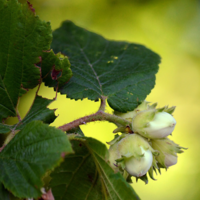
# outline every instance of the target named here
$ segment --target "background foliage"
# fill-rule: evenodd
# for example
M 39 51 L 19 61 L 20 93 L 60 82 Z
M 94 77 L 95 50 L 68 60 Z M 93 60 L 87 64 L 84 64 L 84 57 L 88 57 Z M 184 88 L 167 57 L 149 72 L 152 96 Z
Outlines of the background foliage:
M 69 19 L 73 21 L 78 25 L 99 33 L 108 39 L 124 40 L 143 44 L 159 54 L 162 58 L 159 72 L 157 75 L 156 86 L 146 100 L 153 102 L 158 102 L 160 107 L 168 104 L 172 106 L 176 104 L 177 108 L 174 114 L 177 121 L 177 125 L 173 135 L 174 140 L 180 142 L 181 145 L 190 148 L 185 153 L 179 156 L 178 164 L 168 170 L 168 172 L 162 172 L 162 176 L 158 175 L 156 181 L 151 181 L 145 186 L 143 182 L 133 183 L 135 191 L 140 195 L 141 199 L 146 200 L 150 198 L 156 200 L 164 200 L 173 199 L 180 200 L 199 199 L 200 195 L 199 187 L 200 167 L 200 162 L 198 158 L 199 147 L 199 127 L 200 129 L 199 118 L 200 108 L 198 99 L 200 96 L 200 58 L 199 54 L 200 50 L 200 3 L 196 0 L 166 0 L 162 1 L 156 0 L 98 0 L 94 1 L 88 0 L 59 0 L 55 1 L 51 0 L 32 0 L 31 2 L 40 18 L 51 22 L 53 29 L 58 28 L 63 20 Z M 56 112 L 59 116 L 52 125 L 58 126 L 95 111 L 100 104 L 86 100 L 76 102 L 71 100 L 66 99 L 64 95 L 59 95 L 57 101 L 51 104 L 50 108 L 58 108 Z M 103 142 L 112 140 L 113 135 L 110 133 L 114 130 L 114 125 L 104 122 L 93 123 L 81 127 L 88 136 L 95 137 Z M 29 99 L 31 105 L 35 90 L 29 92 L 29 96 L 21 100 L 19 107 L 21 115 L 25 115 L 26 110 L 30 106 L 23 103 Z M 51 89 L 43 87 L 39 94 L 51 98 L 55 96 Z M 10 123 L 17 119 L 9 119 Z M 111 111 L 109 107 L 106 108 Z

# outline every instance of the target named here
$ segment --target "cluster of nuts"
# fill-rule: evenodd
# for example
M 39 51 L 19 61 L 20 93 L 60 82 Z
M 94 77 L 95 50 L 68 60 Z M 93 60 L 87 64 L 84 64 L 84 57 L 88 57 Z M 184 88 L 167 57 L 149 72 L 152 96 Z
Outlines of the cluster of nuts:
M 121 113 L 115 112 L 115 114 L 131 122 L 132 126 L 131 128 L 133 133 L 123 133 L 120 135 L 116 135 L 114 140 L 110 141 L 109 155 L 110 153 L 109 161 L 112 168 L 116 171 L 120 171 L 127 176 L 134 176 L 141 179 L 146 176 L 147 171 L 153 180 L 153 171 L 158 170 L 160 173 L 160 168 L 167 168 L 177 163 L 177 153 L 182 153 L 184 148 L 179 146 L 166 137 L 171 134 L 175 127 L 176 121 L 172 115 L 176 107 L 169 108 L 166 106 L 162 108 L 156 109 L 157 104 L 150 105 L 149 102 L 143 101 L 135 110 L 127 113 Z M 117 129 L 120 130 L 121 127 Z

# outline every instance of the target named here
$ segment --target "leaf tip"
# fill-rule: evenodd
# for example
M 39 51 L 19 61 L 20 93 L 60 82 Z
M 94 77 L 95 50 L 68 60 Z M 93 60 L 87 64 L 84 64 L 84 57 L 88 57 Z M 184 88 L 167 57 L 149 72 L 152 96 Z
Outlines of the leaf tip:
M 62 158 L 64 159 L 66 155 L 66 152 L 62 152 L 61 155 Z

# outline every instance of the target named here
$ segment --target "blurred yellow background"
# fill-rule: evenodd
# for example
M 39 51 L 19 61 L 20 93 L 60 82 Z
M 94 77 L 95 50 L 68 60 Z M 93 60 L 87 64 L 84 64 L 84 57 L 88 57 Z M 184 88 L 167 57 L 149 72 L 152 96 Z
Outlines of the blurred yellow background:
M 162 57 L 162 62 L 160 65 L 160 69 L 156 77 L 156 85 L 147 99 L 149 102 L 157 102 L 160 107 L 167 105 L 172 106 L 177 106 L 174 115 L 177 121 L 176 127 L 170 139 L 184 147 L 189 148 L 183 154 L 179 154 L 177 165 L 170 167 L 166 172 L 163 168 L 162 175 L 156 175 L 156 181 L 149 180 L 149 184 L 145 185 L 140 179 L 137 184 L 133 178 L 133 186 L 136 191 L 142 200 L 200 200 L 200 136 L 199 132 L 200 126 L 200 108 L 199 104 L 200 90 L 200 1 L 198 0 L 92 0 L 30 0 L 41 19 L 51 22 L 53 31 L 59 27 L 62 21 L 68 19 L 74 22 L 78 25 L 102 35 L 108 39 L 119 40 L 123 40 L 142 44 L 156 52 Z M 50 105 L 50 108 L 58 108 L 56 112 L 59 116 L 52 125 L 57 126 L 61 125 L 96 111 L 99 106 L 99 102 L 91 102 L 87 100 L 77 101 L 66 99 L 65 95 L 58 95 L 57 101 Z M 115 127 L 113 124 L 104 122 L 96 122 L 80 126 L 87 136 L 95 137 L 103 142 L 110 141 L 114 136 L 112 132 Z M 19 110 L 23 118 L 34 97 L 35 89 L 31 91 L 20 100 Z M 55 94 L 52 89 L 42 86 L 39 94 L 45 97 L 53 98 Z M 111 112 L 111 108 L 107 107 L 107 111 Z

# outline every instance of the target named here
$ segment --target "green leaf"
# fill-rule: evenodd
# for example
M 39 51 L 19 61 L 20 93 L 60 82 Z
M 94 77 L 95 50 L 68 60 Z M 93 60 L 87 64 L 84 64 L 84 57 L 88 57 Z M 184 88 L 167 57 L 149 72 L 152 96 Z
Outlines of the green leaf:
M 13 126 L 8 125 L 0 123 L 0 134 L 3 133 L 7 133 L 11 131 L 13 127 Z
M 65 160 L 51 175 L 52 179 L 50 183 L 50 186 L 56 200 L 66 200 L 70 199 L 77 200 L 100 200 L 104 199 L 121 200 L 129 199 L 132 200 L 139 199 L 139 198 L 132 188 L 124 179 L 121 174 L 114 172 L 107 162 L 108 158 L 108 152 L 106 146 L 97 140 L 90 138 L 75 138 L 71 140 L 72 146 L 76 154 L 66 156 Z
M 68 58 L 60 53 L 57 53 L 56 56 L 52 50 L 51 51 L 43 52 L 42 59 L 41 68 L 42 72 L 42 76 L 43 80 L 44 81 L 46 86 L 53 87 L 59 87 L 63 86 L 66 82 L 68 82 L 72 75 L 72 72 L 70 68 L 70 64 Z
M 44 98 L 43 98 L 40 96 L 36 96 L 36 97 L 30 110 L 22 121 L 21 120 L 21 125 L 18 126 L 17 129 L 21 129 L 28 123 L 35 120 L 39 120 L 45 123 L 49 124 L 53 122 L 56 118 L 55 113 L 54 114 L 55 110 L 56 109 L 52 110 L 46 107 L 50 104 L 50 103 L 54 101 L 54 99 L 52 100 Z
M 108 103 L 113 109 L 122 112 L 131 111 L 138 105 L 138 101 L 144 100 L 154 86 L 155 82 L 155 75 L 158 70 L 158 65 L 160 62 L 160 57 L 155 53 L 143 46 L 134 43 L 111 41 L 106 39 L 99 35 L 79 27 L 69 21 L 65 21 L 60 28 L 54 31 L 53 36 L 52 47 L 55 52 L 60 52 L 69 57 L 73 74 L 73 76 L 68 83 L 63 86 L 60 90 L 61 93 L 66 94 L 68 98 L 79 99 L 87 98 L 93 100 L 97 100 L 103 96 L 108 97 Z
M 10 200 L 10 194 L 4 187 L 2 183 L 0 183 L 0 199 L 3 200 Z
M 84 136 L 84 134 L 81 129 L 79 125 L 78 127 L 73 128 L 68 131 L 67 130 L 67 134 L 72 134 L 70 133 L 78 134 L 80 136 Z
M 67 153 L 71 153 L 72 151 L 71 146 L 67 138 L 65 133 L 53 127 L 49 127 L 49 126 L 39 121 L 33 121 L 28 124 L 19 132 L 15 136 L 2 151 L 0 154 L 0 181 L 3 182 L 4 186 L 9 190 L 16 196 L 25 198 L 30 197 L 38 198 L 41 194 L 40 190 L 43 185 L 41 178 L 46 174 L 47 170 L 51 170 L 60 163 L 62 159 L 60 154 Z
M 52 33 L 49 21 L 47 22 L 41 21 L 38 16 L 36 16 L 34 11 L 30 3 L 24 4 L 20 4 L 15 0 L 0 0 L 0 60 L 0 120 L 9 116 L 16 116 L 16 107 L 18 102 L 18 98 L 25 93 L 27 89 L 34 88 L 40 81 L 41 75 L 40 68 L 36 64 L 40 62 L 43 51 L 49 50 L 52 37 Z
M 136 180 L 137 181 L 139 180 L 137 179 L 141 179 L 144 183 L 145 181 L 145 184 L 148 184 L 148 178 L 146 173 L 145 175 L 141 177 L 137 177 Z

